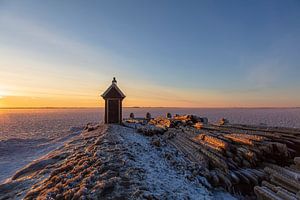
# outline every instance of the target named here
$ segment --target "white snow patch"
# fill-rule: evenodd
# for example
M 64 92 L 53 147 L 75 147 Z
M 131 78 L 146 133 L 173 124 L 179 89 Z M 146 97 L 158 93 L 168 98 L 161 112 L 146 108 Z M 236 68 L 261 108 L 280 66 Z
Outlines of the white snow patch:
M 121 128 L 124 130 L 116 130 L 121 133 L 122 141 L 128 146 L 128 150 L 135 158 L 134 162 L 135 167 L 144 169 L 146 175 L 145 180 L 150 194 L 153 194 L 157 197 L 171 199 L 236 199 L 228 193 L 224 192 L 210 192 L 202 185 L 197 181 L 192 182 L 186 178 L 186 174 L 176 171 L 163 157 L 162 152 L 155 148 L 150 144 L 150 140 L 146 137 L 137 133 L 133 129 L 127 128 Z
M 10 176 L 12 176 L 15 172 L 31 162 L 60 147 L 64 144 L 64 142 L 75 136 L 80 134 L 84 127 L 71 127 L 68 132 L 69 134 L 63 137 L 51 140 L 46 138 L 34 139 L 27 138 L 29 139 L 12 138 L 7 140 L 0 140 L 0 183 L 6 182 Z

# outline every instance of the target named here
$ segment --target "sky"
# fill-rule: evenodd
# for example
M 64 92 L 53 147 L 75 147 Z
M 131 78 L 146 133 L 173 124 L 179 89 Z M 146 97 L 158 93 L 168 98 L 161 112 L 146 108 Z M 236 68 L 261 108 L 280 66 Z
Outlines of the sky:
M 0 0 L 0 107 L 96 107 L 105 105 L 100 95 L 111 83 L 112 78 L 116 77 L 120 88 L 126 95 L 124 106 L 205 107 L 300 107 L 300 1 L 294 0 L 255 0 L 249 1 L 231 0 L 171 1 L 127 0 L 88 1 L 52 0 L 41 1 L 35 0 Z

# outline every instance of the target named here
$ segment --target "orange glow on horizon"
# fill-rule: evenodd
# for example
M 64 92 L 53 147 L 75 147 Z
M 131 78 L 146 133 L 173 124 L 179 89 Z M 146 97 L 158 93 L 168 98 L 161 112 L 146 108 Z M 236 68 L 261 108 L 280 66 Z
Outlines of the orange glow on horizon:
M 104 101 L 99 95 L 94 98 L 88 98 L 64 97 L 39 97 L 17 96 L 2 96 L 0 99 L 0 108 L 22 108 L 45 107 L 104 107 Z M 270 102 L 266 102 L 262 103 L 253 101 L 254 102 L 241 102 L 237 101 L 233 102 L 223 99 L 218 100 L 214 99 L 203 100 L 198 102 L 178 100 L 174 99 L 173 100 L 165 99 L 161 100 L 155 99 L 146 99 L 129 97 L 127 96 L 123 102 L 123 107 L 132 107 L 136 106 L 141 107 L 205 107 L 209 108 L 236 107 L 286 107 L 286 104 L 270 104 Z
M 0 107 L 5 108 L 15 108 L 19 107 L 23 108 L 30 107 L 96 107 L 103 106 L 103 103 L 97 99 L 81 99 L 63 98 L 61 97 L 57 98 L 49 97 L 51 98 L 43 97 L 37 97 L 17 96 L 6 96 L 1 98 L 0 99 Z
M 137 84 L 134 82 L 126 81 L 128 82 L 122 82 L 119 86 L 121 90 L 125 93 L 126 97 L 123 102 L 123 107 L 199 107 L 214 108 L 235 107 L 288 107 L 287 104 L 296 107 L 298 103 L 297 98 L 293 99 L 283 95 L 278 98 L 270 100 L 270 97 L 275 95 L 277 91 L 271 91 L 262 95 L 255 93 L 244 91 L 246 92 L 234 94 L 225 91 L 203 90 L 205 89 L 193 90 L 185 89 L 185 90 L 163 86 L 159 86 L 154 84 L 146 83 Z M 0 89 L 0 108 L 22 108 L 45 107 L 104 107 L 104 101 L 100 95 L 110 84 L 99 84 L 101 87 L 96 87 L 92 85 L 86 88 L 73 87 L 76 89 L 62 87 L 53 89 L 53 88 L 41 87 L 37 88 L 33 86 L 29 87 L 18 87 L 21 83 L 10 88 L 8 86 Z

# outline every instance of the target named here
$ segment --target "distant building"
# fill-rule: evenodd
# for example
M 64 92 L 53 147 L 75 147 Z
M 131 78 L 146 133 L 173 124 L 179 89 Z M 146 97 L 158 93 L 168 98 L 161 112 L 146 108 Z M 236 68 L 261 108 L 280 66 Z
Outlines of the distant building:
M 112 83 L 110 87 L 101 95 L 105 101 L 105 123 L 115 123 L 120 124 L 122 121 L 122 100 L 126 97 L 122 91 L 118 88 L 116 78 L 115 80 L 115 76 L 112 81 Z

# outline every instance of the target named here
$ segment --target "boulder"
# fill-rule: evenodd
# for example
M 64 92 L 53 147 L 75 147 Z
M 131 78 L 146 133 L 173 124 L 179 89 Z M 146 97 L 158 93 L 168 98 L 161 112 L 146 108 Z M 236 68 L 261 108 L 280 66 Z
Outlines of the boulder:
M 171 119 L 169 118 L 173 118 L 172 117 L 171 113 L 167 113 L 166 116 L 166 118 Z
M 166 130 L 165 128 L 159 127 L 152 125 L 144 125 L 146 126 L 142 126 L 137 129 L 138 132 L 143 134 L 147 136 L 152 136 L 158 134 L 163 134 Z
M 129 118 L 132 119 L 136 118 L 134 117 L 134 113 L 130 113 L 130 114 Z
M 229 124 L 229 120 L 228 120 L 224 118 L 222 118 L 221 120 L 220 118 L 219 125 L 225 125 Z
M 203 128 L 204 124 L 202 122 L 198 122 L 193 125 L 196 129 L 200 129 Z

